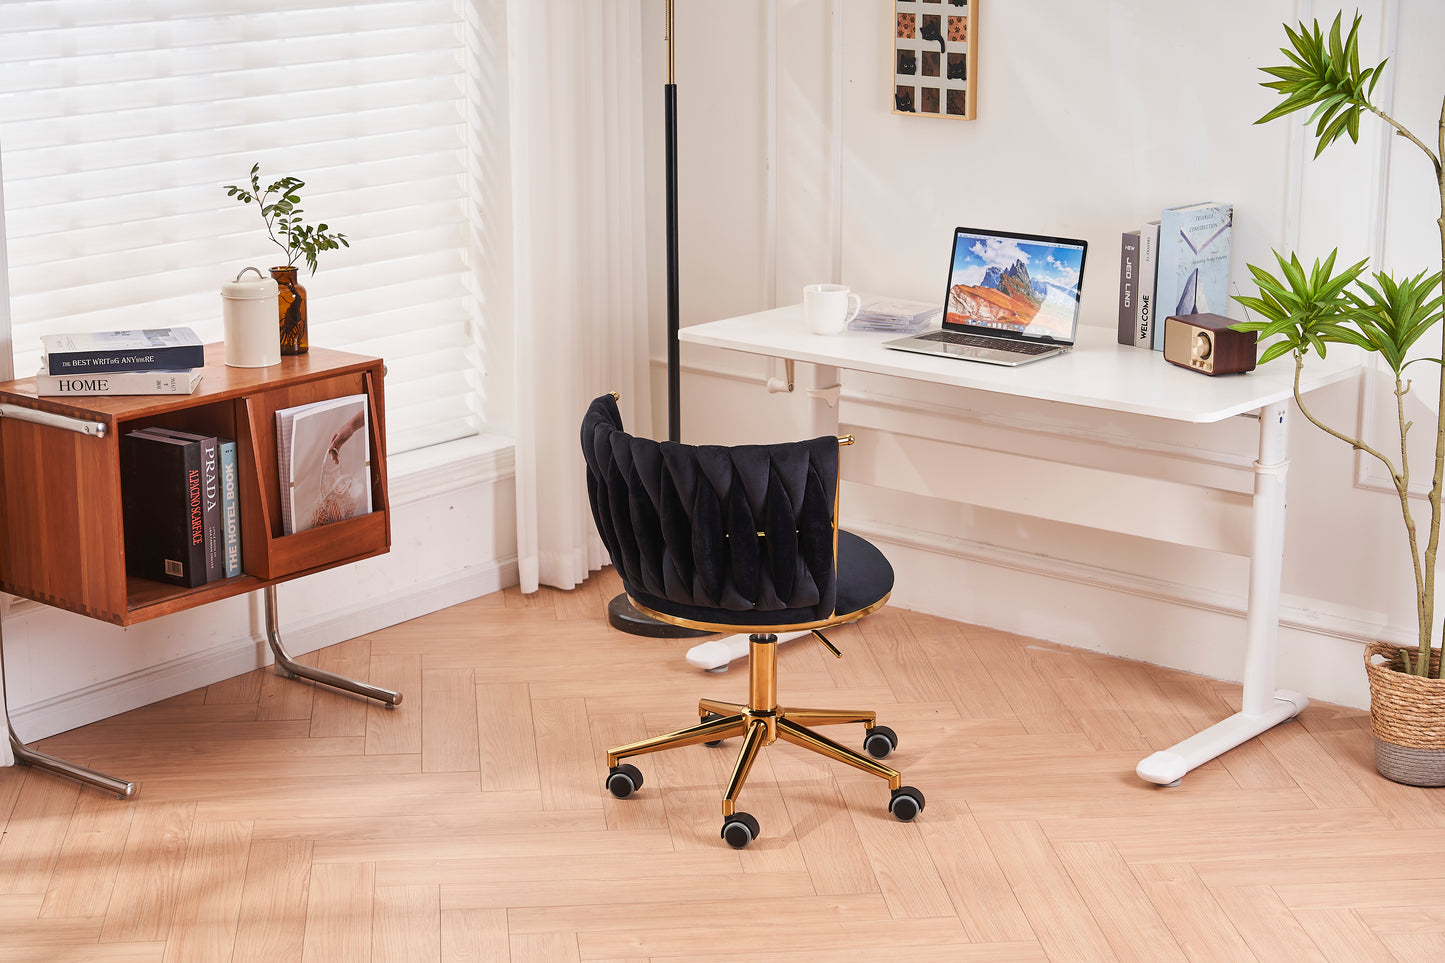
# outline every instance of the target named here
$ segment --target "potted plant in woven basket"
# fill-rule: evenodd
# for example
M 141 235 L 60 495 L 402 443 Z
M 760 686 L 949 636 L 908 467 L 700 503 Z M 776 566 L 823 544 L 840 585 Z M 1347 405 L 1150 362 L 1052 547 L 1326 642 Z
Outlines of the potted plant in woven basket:
M 1434 148 L 1370 101 L 1385 63 L 1360 69 L 1357 41 L 1360 15 L 1344 37 L 1339 15 L 1326 37 L 1317 20 L 1312 27 L 1285 28 L 1291 46 L 1281 49 L 1290 62 L 1263 70 L 1274 79 L 1262 84 L 1279 92 L 1285 99 L 1256 124 L 1310 109 L 1317 146 L 1315 157 L 1343 134 L 1357 142 L 1360 119 L 1368 115 L 1422 151 L 1433 167 L 1439 191 L 1442 271 L 1397 278 L 1383 270 L 1366 276 L 1368 258 L 1335 273 L 1335 252 L 1306 270 L 1296 255 L 1275 254 L 1280 276 L 1250 264 L 1260 295 L 1235 299 L 1263 318 L 1233 326 L 1259 332 L 1262 363 L 1291 352 L 1296 364 L 1295 398 L 1302 414 L 1314 425 L 1378 460 L 1390 474 L 1399 499 L 1417 587 L 1417 644 L 1406 648 L 1377 641 L 1365 647 L 1377 770 L 1387 778 L 1414 785 L 1445 786 L 1445 680 L 1441 679 L 1439 650 L 1431 649 L 1437 553 L 1440 542 L 1445 471 L 1445 379 L 1441 378 L 1439 406 L 1435 410 L 1435 453 L 1427 529 L 1422 540 L 1412 504 L 1407 436 L 1414 424 L 1406 415 L 1406 398 L 1412 386 L 1406 368 L 1423 360 L 1445 366 L 1445 341 L 1419 342 L 1441 319 L 1443 273 L 1445 265 L 1445 103 Z M 1323 357 L 1331 343 L 1351 344 L 1382 357 L 1393 373 L 1399 438 L 1378 447 L 1323 423 L 1305 404 L 1298 391 L 1300 373 L 1311 350 Z

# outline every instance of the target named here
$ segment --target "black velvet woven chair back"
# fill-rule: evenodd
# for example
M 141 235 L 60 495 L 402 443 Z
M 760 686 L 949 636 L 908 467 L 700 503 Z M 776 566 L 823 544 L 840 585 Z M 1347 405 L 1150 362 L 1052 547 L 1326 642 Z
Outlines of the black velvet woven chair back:
M 771 445 L 695 446 L 637 438 L 625 433 L 615 398 L 605 394 L 591 403 L 580 429 L 589 497 L 596 526 L 630 598 L 659 613 L 702 622 L 767 625 L 799 624 L 832 617 L 836 600 L 835 514 L 839 459 L 837 439 L 830 437 Z

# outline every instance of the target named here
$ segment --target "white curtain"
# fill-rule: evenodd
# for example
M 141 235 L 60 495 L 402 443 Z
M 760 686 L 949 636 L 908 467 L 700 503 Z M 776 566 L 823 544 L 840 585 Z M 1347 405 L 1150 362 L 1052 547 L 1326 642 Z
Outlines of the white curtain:
M 11 365 L 8 278 L 5 233 L 3 176 L 0 176 L 0 380 L 10 380 L 13 376 Z M 0 767 L 14 765 L 13 751 L 6 733 L 0 733 Z M 8 715 L 5 688 L 3 684 L 3 664 L 0 664 L 0 716 L 8 722 Z M 0 596 L 0 624 L 8 613 L 10 596 Z
M 522 591 L 535 591 L 539 584 L 571 589 L 607 561 L 589 512 L 579 440 L 581 419 L 589 400 L 611 389 L 621 394 L 630 432 L 650 435 L 643 159 L 642 22 L 637 0 L 508 0 L 508 30 L 515 253 L 518 563 Z

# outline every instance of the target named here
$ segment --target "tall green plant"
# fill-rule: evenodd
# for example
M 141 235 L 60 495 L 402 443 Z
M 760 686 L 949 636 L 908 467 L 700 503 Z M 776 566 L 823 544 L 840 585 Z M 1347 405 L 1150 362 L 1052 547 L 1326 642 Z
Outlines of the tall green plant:
M 1445 339 L 1434 354 L 1408 357 L 1413 346 L 1441 320 L 1445 277 L 1445 142 L 1445 100 L 1442 104 L 1438 146 L 1434 150 L 1370 100 L 1386 62 L 1361 70 L 1357 36 L 1362 17 L 1357 13 L 1348 34 L 1342 37 L 1342 15 L 1336 16 L 1327 38 L 1316 20 L 1311 29 L 1300 23 L 1297 30 L 1283 25 L 1291 45 L 1281 49 L 1289 64 L 1261 69 L 1275 79 L 1261 84 L 1279 92 L 1285 99 L 1256 122 L 1260 125 L 1313 107 L 1308 123 L 1315 124 L 1316 157 L 1344 134 L 1357 143 L 1361 116 L 1371 113 L 1421 150 L 1433 165 L 1439 192 L 1441 271 L 1397 280 L 1387 272 L 1375 272 L 1372 284 L 1362 279 L 1368 259 L 1334 273 L 1336 251 L 1306 272 L 1297 257 L 1275 253 L 1280 276 L 1254 265 L 1247 266 L 1259 287 L 1259 296 L 1235 299 L 1264 318 L 1234 325 L 1236 329 L 1258 331 L 1262 346 L 1261 363 L 1291 352 L 1295 361 L 1294 398 L 1310 423 L 1380 461 L 1389 472 L 1400 501 L 1417 585 L 1418 646 L 1413 660 L 1404 652 L 1406 671 L 1429 676 L 1437 557 L 1440 544 L 1445 466 L 1445 372 L 1441 377 L 1428 531 L 1423 553 L 1409 496 L 1410 474 L 1407 439 L 1413 424 L 1406 416 L 1405 399 L 1412 384 L 1403 374 L 1408 366 L 1423 360 L 1445 365 Z M 1308 409 L 1298 389 L 1306 355 L 1313 349 L 1323 358 L 1330 343 L 1351 344 L 1382 356 L 1394 374 L 1400 450 L 1398 460 L 1356 437 L 1326 425 Z
M 337 232 L 332 232 L 327 224 L 307 225 L 302 218 L 300 191 L 306 182 L 291 176 L 282 177 L 264 188 L 260 184 L 259 163 L 250 169 L 250 187 L 231 185 L 225 187 L 228 196 L 233 197 L 245 204 L 257 203 L 271 241 L 285 252 L 288 266 L 294 266 L 298 257 L 303 256 L 312 274 L 316 272 L 320 252 L 350 246 L 346 236 Z

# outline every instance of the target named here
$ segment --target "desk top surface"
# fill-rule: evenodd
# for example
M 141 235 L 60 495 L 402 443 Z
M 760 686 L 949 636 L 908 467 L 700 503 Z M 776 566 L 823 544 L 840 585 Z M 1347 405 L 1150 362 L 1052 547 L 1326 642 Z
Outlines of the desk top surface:
M 1294 361 L 1288 355 L 1250 373 L 1210 377 L 1167 363 L 1160 352 L 1116 344 L 1114 330 L 1082 325 L 1073 351 L 1014 368 L 898 351 L 881 346 L 897 335 L 877 332 L 847 332 L 833 336 L 814 335 L 805 328 L 801 303 L 763 312 L 682 328 L 678 336 L 682 342 L 984 391 L 1194 423 L 1210 423 L 1293 398 Z M 1310 356 L 1305 366 L 1300 391 L 1307 392 L 1348 378 L 1361 368 L 1358 351 L 1336 344 L 1326 359 Z

